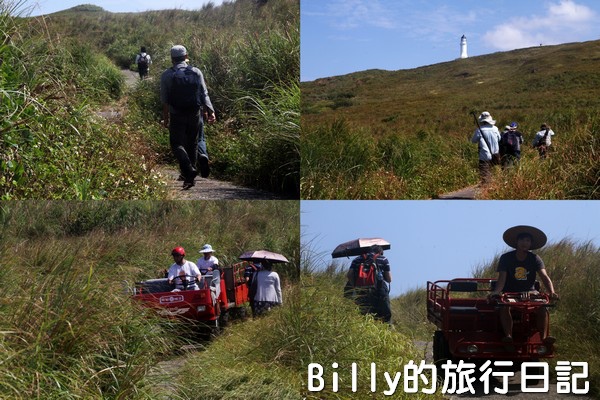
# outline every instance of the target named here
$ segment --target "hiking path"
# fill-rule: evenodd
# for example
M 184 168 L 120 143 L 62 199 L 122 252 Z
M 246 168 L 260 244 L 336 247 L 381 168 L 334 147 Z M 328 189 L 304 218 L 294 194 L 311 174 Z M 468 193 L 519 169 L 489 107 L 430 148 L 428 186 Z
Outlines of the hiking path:
M 178 180 L 180 173 L 176 166 L 168 165 L 163 165 L 159 167 L 158 171 L 163 178 L 167 187 L 168 193 L 165 200 L 171 199 L 178 200 L 226 200 L 234 199 L 243 200 L 269 200 L 282 199 L 281 197 L 269 192 L 251 188 L 239 186 L 231 182 L 223 181 L 211 178 L 203 178 L 197 177 L 195 181 L 195 186 L 186 190 L 182 190 L 183 182 Z M 106 109 L 96 113 L 107 120 L 119 120 L 126 111 L 125 109 Z M 121 70 L 128 88 L 133 88 L 139 81 L 139 75 L 134 71 L 124 69 Z M 122 107 L 126 107 L 126 102 L 121 102 Z

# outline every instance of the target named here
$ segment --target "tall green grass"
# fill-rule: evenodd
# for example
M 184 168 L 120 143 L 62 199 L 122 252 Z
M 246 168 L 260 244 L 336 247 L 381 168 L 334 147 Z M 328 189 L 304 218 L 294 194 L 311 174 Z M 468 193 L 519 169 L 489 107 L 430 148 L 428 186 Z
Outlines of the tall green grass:
M 304 129 L 302 134 L 301 189 L 303 199 L 419 199 L 436 197 L 440 194 L 478 183 L 477 168 L 477 147 L 469 142 L 472 129 L 464 128 L 469 135 L 446 135 L 436 130 L 396 133 L 384 130 L 374 132 L 368 128 L 354 127 L 342 119 L 333 122 L 329 125 Z M 554 149 L 546 160 L 540 160 L 536 150 L 531 147 L 532 135 L 526 135 L 522 150 L 522 158 L 519 167 L 507 170 L 495 169 L 493 183 L 481 192 L 482 199 L 593 199 L 599 196 L 600 170 L 597 160 L 598 142 L 594 133 L 597 129 L 598 113 L 594 111 L 574 112 L 554 115 L 548 118 L 556 123 L 553 128 L 556 134 L 553 140 Z M 536 118 L 531 116 L 519 121 L 524 131 L 535 131 Z
M 140 135 L 133 132 L 125 134 L 93 113 L 99 104 L 117 99 L 123 94 L 123 79 L 120 73 L 106 57 L 92 51 L 88 46 L 69 40 L 51 41 L 43 23 L 33 23 L 15 16 L 20 10 L 21 3 L 3 2 L 0 6 L 0 88 L 0 113 L 4 116 L 0 125 L 0 197 L 4 200 L 28 198 L 35 199 L 63 198 L 84 200 L 106 198 L 147 198 L 162 193 L 159 177 L 151 172 L 152 162 L 136 151 Z
M 197 251 L 206 241 L 213 245 L 223 266 L 234 263 L 244 250 L 267 248 L 285 254 L 292 262 L 278 269 L 285 286 L 291 288 L 298 282 L 298 206 L 297 202 L 164 202 L 41 202 L 3 202 L 0 206 L 0 339 L 0 349 L 4 357 L 0 367 L 0 398 L 23 399 L 115 399 L 119 398 L 152 399 L 163 389 L 163 377 L 155 369 L 158 362 L 171 360 L 185 342 L 198 340 L 184 326 L 157 318 L 131 300 L 122 282 L 158 277 L 159 271 L 171 265 L 170 249 L 182 244 L 188 252 L 187 259 L 194 261 L 200 256 Z
M 315 399 L 361 399 L 384 398 L 382 392 L 386 386 L 382 376 L 377 377 L 378 393 L 371 393 L 369 373 L 371 362 L 375 362 L 379 371 L 399 372 L 409 360 L 420 360 L 418 352 L 407 337 L 368 317 L 361 316 L 353 302 L 343 298 L 336 279 L 326 274 L 304 275 L 301 287 L 285 291 L 283 306 L 265 317 L 251 322 L 244 329 L 232 330 L 232 334 L 220 338 L 206 351 L 190 358 L 184 370 L 188 373 L 200 370 L 207 372 L 198 376 L 197 386 L 181 389 L 182 397 L 193 399 L 233 399 L 237 398 L 254 399 L 271 398 L 294 399 L 308 398 Z M 325 388 L 319 392 L 308 392 L 308 367 L 309 363 L 318 363 L 324 367 Z M 351 390 L 350 368 L 353 361 L 359 365 L 358 390 L 355 394 Z M 331 381 L 333 362 L 338 362 L 339 390 L 334 392 Z M 401 387 L 396 391 L 395 398 L 424 398 L 424 395 L 405 395 Z

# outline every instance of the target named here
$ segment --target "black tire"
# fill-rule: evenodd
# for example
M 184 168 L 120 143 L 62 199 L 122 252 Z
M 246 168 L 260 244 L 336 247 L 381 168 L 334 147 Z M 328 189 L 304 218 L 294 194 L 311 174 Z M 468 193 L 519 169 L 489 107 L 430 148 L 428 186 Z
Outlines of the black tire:
M 444 335 L 442 331 L 437 331 L 434 333 L 433 344 L 433 359 L 435 364 L 438 365 L 442 364 L 446 362 L 446 360 L 451 359 L 451 356 L 448 342 Z
M 230 316 L 228 311 L 221 311 L 221 314 L 218 319 L 218 322 L 221 327 L 225 327 L 229 325 L 229 322 Z

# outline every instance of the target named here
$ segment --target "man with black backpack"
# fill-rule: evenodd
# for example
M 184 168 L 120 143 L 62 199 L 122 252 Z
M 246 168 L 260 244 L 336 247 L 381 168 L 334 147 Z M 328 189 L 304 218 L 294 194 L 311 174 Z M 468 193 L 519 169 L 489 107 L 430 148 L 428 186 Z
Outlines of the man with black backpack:
M 516 122 L 512 122 L 502 134 L 500 142 L 500 147 L 502 166 L 504 168 L 511 167 L 520 160 L 521 152 L 521 145 L 523 142 L 523 136 L 521 132 L 517 130 L 518 125 Z
M 207 115 L 207 122 L 211 123 L 216 121 L 215 113 L 207 89 L 202 72 L 198 68 L 188 65 L 187 52 L 185 46 L 177 45 L 171 48 L 171 56 L 173 67 L 165 70 L 161 76 L 160 95 L 163 106 L 163 120 L 164 126 L 169 128 L 171 148 L 179 163 L 181 174 L 184 178 L 183 189 L 187 190 L 194 186 L 194 180 L 198 173 L 199 167 L 201 176 L 208 177 L 208 158 L 204 141 L 203 126 L 203 110 Z
M 351 286 L 354 291 L 354 299 L 363 314 L 373 314 L 375 318 L 384 322 L 390 323 L 392 314 L 389 298 L 389 289 L 388 285 L 391 281 L 390 265 L 388 259 L 384 256 L 382 247 L 378 245 L 373 245 L 368 253 L 359 256 L 354 259 L 347 274 L 348 283 L 345 290 L 348 290 Z
M 142 45 L 140 53 L 136 55 L 135 63 L 137 64 L 140 79 L 143 79 L 147 77 L 149 72 L 149 67 L 152 62 L 150 55 L 146 53 L 146 48 Z

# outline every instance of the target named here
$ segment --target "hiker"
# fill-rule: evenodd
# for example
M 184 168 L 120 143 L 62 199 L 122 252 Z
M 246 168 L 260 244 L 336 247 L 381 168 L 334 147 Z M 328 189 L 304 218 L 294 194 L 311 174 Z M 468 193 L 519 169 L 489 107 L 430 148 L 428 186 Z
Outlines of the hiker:
M 517 122 L 513 122 L 506 127 L 505 131 L 501 134 L 500 147 L 501 158 L 502 164 L 502 168 L 508 168 L 519 162 L 521 154 L 521 145 L 523 142 L 523 136 L 521 132 L 517 130 L 518 126 Z
M 183 247 L 179 246 L 173 249 L 171 253 L 175 262 L 170 267 L 167 275 L 168 283 L 172 285 L 175 284 L 176 288 L 172 291 L 189 290 L 199 290 L 198 282 L 202 282 L 203 278 L 197 266 L 192 262 L 185 260 L 185 251 Z M 189 279 L 191 278 L 195 278 L 190 283 Z
M 210 244 L 205 244 L 199 251 L 203 256 L 197 260 L 197 266 L 200 272 L 205 276 L 212 277 L 209 285 L 213 302 L 217 310 L 216 314 L 219 315 L 220 313 L 219 301 L 218 300 L 221 292 L 220 281 L 220 276 L 219 261 L 213 254 L 214 250 Z
M 379 245 L 372 245 L 368 253 L 360 255 L 353 260 L 347 274 L 347 279 L 350 284 L 346 284 L 345 293 L 349 290 L 350 286 L 354 290 L 355 302 L 360 307 L 362 314 L 373 314 L 375 318 L 390 324 L 392 315 L 389 297 L 389 289 L 388 285 L 392 279 L 390 269 L 389 261 L 383 254 L 383 248 Z
M 181 174 L 183 178 L 183 189 L 187 190 L 194 186 L 194 180 L 200 168 L 201 177 L 208 176 L 208 158 L 204 138 L 202 108 L 207 114 L 207 122 L 211 123 L 216 121 L 214 109 L 210 100 L 203 75 L 199 69 L 188 65 L 187 52 L 186 48 L 180 45 L 176 45 L 171 48 L 171 58 L 173 67 L 165 70 L 161 76 L 160 95 L 163 106 L 162 113 L 164 126 L 169 128 L 171 148 L 179 163 Z
M 537 293 L 534 286 L 537 274 L 549 293 L 552 299 L 558 299 L 551 280 L 546 271 L 544 263 L 540 257 L 530 251 L 543 247 L 547 240 L 546 235 L 540 230 L 531 226 L 520 225 L 509 228 L 503 233 L 503 240 L 511 247 L 516 249 L 501 256 L 497 266 L 498 276 L 495 289 L 489 295 L 490 299 L 497 298 L 502 292 Z M 555 342 L 555 337 L 549 336 L 548 327 L 548 311 L 546 307 L 539 307 L 537 315 L 537 326 L 541 339 L 545 344 L 550 345 Z M 510 307 L 500 307 L 500 319 L 504 334 L 502 341 L 510 344 L 513 340 L 512 336 L 513 322 Z
M 136 55 L 135 64 L 137 64 L 138 70 L 139 75 L 141 80 L 147 77 L 149 73 L 149 67 L 152 62 L 150 55 L 146 53 L 146 48 L 142 45 L 140 53 Z
M 499 129 L 495 125 L 496 121 L 492 117 L 489 112 L 485 111 L 478 117 L 479 125 L 471 139 L 471 143 L 478 143 L 479 153 L 479 170 L 482 183 L 489 183 L 491 176 L 491 167 L 500 163 L 499 147 L 500 137 Z
M 543 122 L 540 127 L 540 131 L 537 132 L 531 145 L 538 150 L 539 155 L 541 159 L 545 159 L 551 145 L 551 138 L 555 133 L 551 129 L 549 125 Z
M 253 316 L 259 316 L 269 311 L 273 308 L 282 304 L 282 295 L 280 278 L 277 272 L 272 271 L 272 263 L 265 259 L 262 264 L 262 269 L 256 272 L 252 281 L 250 297 L 253 304 Z
M 245 267 L 244 272 L 244 277 L 249 293 L 252 293 L 252 286 L 253 280 L 255 276 L 258 271 L 262 270 L 262 264 L 259 262 L 249 262 L 247 266 Z M 255 315 L 254 302 L 252 298 L 254 296 L 249 295 L 252 314 Z
M 244 271 L 244 279 L 247 284 L 249 288 L 256 273 L 262 269 L 262 264 L 259 262 L 249 262 L 245 268 Z

